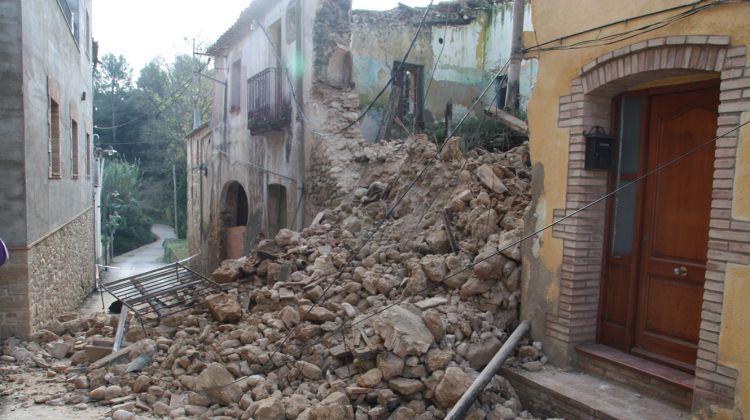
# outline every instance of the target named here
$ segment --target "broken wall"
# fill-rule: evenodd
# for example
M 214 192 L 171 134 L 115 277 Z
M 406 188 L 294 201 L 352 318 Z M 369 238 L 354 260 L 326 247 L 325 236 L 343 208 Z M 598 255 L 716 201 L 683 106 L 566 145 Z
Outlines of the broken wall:
M 425 122 L 429 123 L 443 120 L 446 103 L 452 99 L 454 110 L 454 118 L 460 118 L 489 82 L 496 71 L 506 63 L 510 55 L 512 23 L 512 2 L 463 7 L 458 3 L 445 3 L 433 6 L 406 62 L 423 66 L 423 90 L 426 96 L 425 107 Z M 370 103 L 389 80 L 395 61 L 401 61 L 413 39 L 425 9 L 400 6 L 396 9 L 385 11 L 357 10 L 353 12 L 352 25 L 354 61 L 354 79 L 362 104 Z M 536 77 L 536 63 L 532 60 L 523 62 L 521 78 L 521 104 L 524 109 Z M 365 137 L 372 138 L 373 127 L 377 127 L 381 118 L 378 111 L 364 123 Z M 387 91 L 376 103 L 376 109 L 383 110 L 388 100 Z M 492 103 L 497 87 L 493 87 L 483 98 L 485 104 Z M 526 10 L 525 30 L 531 30 L 530 10 Z

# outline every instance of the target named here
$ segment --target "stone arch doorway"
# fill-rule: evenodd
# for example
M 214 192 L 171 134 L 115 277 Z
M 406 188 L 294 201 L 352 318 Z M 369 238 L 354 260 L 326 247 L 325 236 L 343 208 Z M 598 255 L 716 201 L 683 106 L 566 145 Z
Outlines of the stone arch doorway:
M 245 239 L 248 220 L 249 207 L 247 195 L 242 185 L 238 182 L 232 181 L 225 186 L 222 196 L 222 209 L 221 213 L 223 236 L 222 240 L 223 244 L 221 251 L 221 259 L 236 259 L 244 256 L 245 246 Z

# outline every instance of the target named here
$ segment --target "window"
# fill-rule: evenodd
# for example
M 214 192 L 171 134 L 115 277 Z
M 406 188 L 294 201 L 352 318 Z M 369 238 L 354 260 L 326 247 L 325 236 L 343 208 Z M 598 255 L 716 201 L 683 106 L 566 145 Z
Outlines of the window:
M 86 176 L 89 177 L 91 176 L 91 167 L 92 163 L 91 158 L 91 134 L 87 132 L 86 135 Z
M 48 145 L 49 149 L 49 178 L 58 179 L 61 177 L 60 148 L 60 111 L 59 104 L 54 99 L 50 98 L 49 103 L 49 141 Z
M 230 96 L 231 100 L 230 109 L 233 111 L 239 110 L 241 101 L 241 59 L 237 59 L 232 65 L 230 75 Z
M 71 118 L 71 144 L 72 174 L 72 178 L 77 179 L 79 176 L 79 150 L 78 127 L 78 122 Z
M 73 36 L 76 43 L 79 43 L 80 30 L 79 17 L 79 0 L 58 0 L 58 3 L 62 9 L 63 15 Z
M 286 35 L 285 38 L 287 43 L 291 43 L 294 42 L 297 36 L 297 5 L 293 4 L 288 7 L 286 13 L 286 24 L 285 31 Z
M 87 58 L 91 60 L 91 25 L 90 16 L 87 10 L 85 13 L 85 31 L 84 35 L 85 37 L 84 41 L 85 45 L 85 53 Z

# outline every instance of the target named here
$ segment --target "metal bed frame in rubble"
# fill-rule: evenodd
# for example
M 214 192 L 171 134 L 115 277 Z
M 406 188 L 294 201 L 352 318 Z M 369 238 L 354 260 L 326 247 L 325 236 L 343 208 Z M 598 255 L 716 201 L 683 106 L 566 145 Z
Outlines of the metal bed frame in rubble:
M 204 297 L 224 291 L 220 285 L 185 266 L 180 261 L 166 266 L 101 285 L 103 289 L 122 302 L 121 321 L 124 326 L 124 319 L 128 310 L 133 312 L 143 326 L 148 323 L 158 325 L 163 317 L 175 314 L 190 309 Z

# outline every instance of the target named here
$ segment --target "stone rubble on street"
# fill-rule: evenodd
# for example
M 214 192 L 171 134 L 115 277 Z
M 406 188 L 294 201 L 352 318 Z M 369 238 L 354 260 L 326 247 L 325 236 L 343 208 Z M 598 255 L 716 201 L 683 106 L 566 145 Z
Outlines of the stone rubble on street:
M 522 217 L 531 197 L 527 144 L 503 153 L 475 149 L 464 156 L 455 137 L 390 215 L 387 211 L 405 193 L 418 172 L 438 150 L 422 136 L 388 144 L 387 162 L 376 163 L 395 170 L 373 172 L 365 185 L 357 186 L 338 206 L 323 211 L 314 224 L 299 233 L 284 229 L 241 259 L 224 261 L 212 276 L 227 289 L 184 312 L 144 326 L 131 315 L 120 357 L 104 359 L 94 344 L 113 339 L 118 315 L 60 315 L 26 342 L 11 338 L 3 343 L 0 361 L 2 383 L 15 383 L 29 370 L 45 370 L 50 381 L 65 383 L 65 393 L 28 397 L 28 404 L 109 406 L 113 420 L 139 417 L 275 419 L 433 419 L 444 417 L 518 324 L 521 248 L 513 243 L 522 237 Z M 508 381 L 497 375 L 471 408 L 468 419 L 531 418 Z M 537 369 L 547 362 L 540 344 L 525 340 L 507 363 Z M 454 236 L 458 250 L 452 253 L 449 236 Z M 3 395 L 15 395 L 13 388 L 3 386 Z M 137 361 L 147 361 L 140 370 Z

